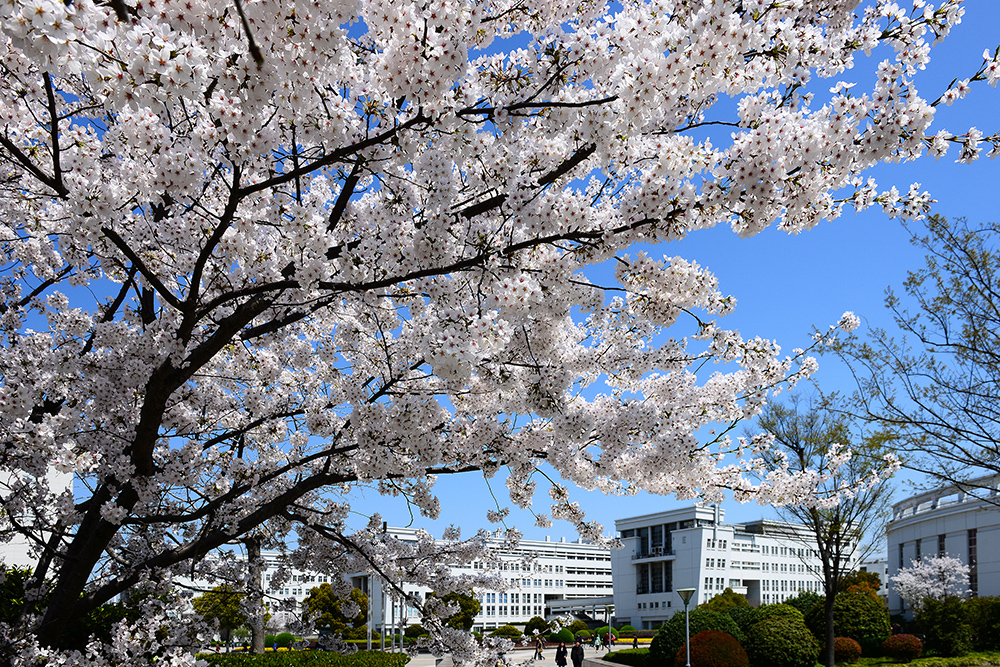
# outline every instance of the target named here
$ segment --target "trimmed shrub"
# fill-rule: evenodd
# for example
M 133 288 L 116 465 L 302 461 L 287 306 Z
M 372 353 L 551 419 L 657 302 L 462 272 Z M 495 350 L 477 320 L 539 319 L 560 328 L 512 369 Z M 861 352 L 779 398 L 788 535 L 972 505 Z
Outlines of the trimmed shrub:
M 603 657 L 603 660 L 632 667 L 648 667 L 649 663 L 649 648 L 641 648 L 639 649 L 629 649 L 621 650 L 609 653 Z
M 650 647 L 650 660 L 652 665 L 669 665 L 674 660 L 677 650 L 683 646 L 685 641 L 685 617 L 683 611 L 676 613 L 662 625 L 654 637 Z M 690 631 L 692 636 L 706 630 L 716 630 L 728 634 L 741 642 L 744 634 L 728 614 L 698 607 L 690 611 Z
M 834 642 L 834 655 L 836 663 L 856 663 L 860 658 L 862 654 L 862 648 L 858 642 L 848 637 L 835 637 Z M 821 652 L 825 652 L 825 643 Z
M 273 647 L 276 641 L 276 635 L 270 634 L 266 634 L 264 642 L 265 647 Z
M 294 635 L 292 633 L 284 632 L 278 634 L 275 639 L 279 647 L 288 648 L 295 639 Z
M 697 606 L 717 611 L 725 611 L 729 608 L 735 606 L 746 607 L 750 606 L 748 601 L 744 595 L 734 592 L 732 589 L 727 587 L 723 592 L 702 603 Z
M 820 647 L 818 642 L 801 619 L 790 615 L 774 614 L 752 626 L 744 644 L 751 663 L 755 667 L 815 667 Z
M 507 624 L 499 627 L 490 633 L 490 636 L 495 637 L 504 637 L 513 639 L 517 639 L 521 638 L 522 634 L 521 630 L 512 625 Z
M 575 638 L 573 632 L 567 628 L 562 628 L 559 632 L 548 635 L 548 641 L 557 643 L 562 642 L 569 644 L 573 643 Z
M 209 667 L 404 667 L 409 658 L 405 653 L 395 653 L 376 651 L 362 651 L 352 654 L 343 654 L 321 651 L 283 651 L 279 653 L 271 652 L 262 654 L 242 653 L 198 654 L 196 658 L 206 661 Z
M 627 625 L 622 626 L 619 630 L 620 635 L 628 634 L 632 634 L 637 631 L 635 627 L 631 625 L 625 624 Z
M 709 630 L 698 633 L 690 638 L 690 663 L 692 667 L 749 667 L 749 662 L 748 656 L 745 650 L 736 639 L 724 632 Z M 687 646 L 681 646 L 676 655 L 674 661 L 675 667 L 685 667 L 688 661 Z
M 404 636 L 413 639 L 430 634 L 421 624 L 413 624 L 406 627 L 403 632 Z
M 950 597 L 943 600 L 926 599 L 915 617 L 916 631 L 924 636 L 924 647 L 928 652 L 944 657 L 950 657 L 964 655 L 971 649 L 972 633 L 966 617 L 967 609 L 962 598 Z
M 575 620 L 567 627 L 575 634 L 580 633 L 581 631 L 588 630 L 589 632 L 589 627 L 585 621 L 579 620 Z
M 1000 598 L 993 596 L 988 596 L 969 599 L 964 602 L 967 612 L 967 621 L 971 629 L 973 647 L 978 650 L 1000 650 Z
M 882 643 L 881 648 L 884 655 L 892 658 L 898 662 L 906 663 L 920 657 L 923 646 L 922 642 L 917 637 L 907 634 L 900 634 L 891 636 Z
M 757 609 L 750 607 L 742 607 L 734 606 L 725 610 L 725 613 L 731 617 L 745 636 L 749 629 L 759 620 Z
M 757 618 L 758 622 L 776 617 L 787 617 L 799 620 L 804 620 L 804 616 L 802 612 L 795 607 L 784 603 L 761 605 L 757 610 Z
M 594 633 L 602 637 L 603 640 L 609 632 L 615 637 L 619 636 L 618 635 L 619 631 L 612 627 L 606 626 L 602 626 L 594 631 Z
M 797 595 L 784 601 L 784 604 L 797 608 L 804 616 L 810 613 L 817 604 L 821 604 L 825 600 L 825 596 L 811 591 L 800 591 Z
M 891 634 L 891 629 L 888 612 L 882 600 L 873 592 L 856 589 L 836 594 L 834 601 L 834 631 L 836 636 L 854 638 L 861 646 L 863 655 L 868 656 L 876 655 L 882 642 Z M 824 634 L 824 608 L 819 604 L 806 616 L 806 623 L 816 637 L 822 638 Z
M 588 630 L 582 630 L 575 634 L 583 639 L 587 639 L 593 637 L 592 633 Z

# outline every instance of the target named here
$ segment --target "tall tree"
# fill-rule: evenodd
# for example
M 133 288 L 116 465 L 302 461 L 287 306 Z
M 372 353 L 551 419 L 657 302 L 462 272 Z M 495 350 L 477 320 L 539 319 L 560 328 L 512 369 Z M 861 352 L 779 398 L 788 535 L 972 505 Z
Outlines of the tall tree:
M 473 627 L 476 616 L 481 612 L 481 602 L 472 594 L 456 592 L 451 592 L 440 596 L 434 593 L 428 593 L 429 600 L 438 600 L 446 604 L 458 606 L 456 611 L 443 619 L 446 626 L 468 632 Z M 530 619 L 530 623 L 535 619 Z
M 879 478 L 894 468 L 885 436 L 875 435 L 860 439 L 853 434 L 847 419 L 811 401 L 805 401 L 799 396 L 785 405 L 774 403 L 765 408 L 759 419 L 760 429 L 774 438 L 772 444 L 763 451 L 762 457 L 769 467 L 788 467 L 805 475 L 818 474 L 820 487 L 830 492 L 836 503 L 828 506 L 787 504 L 778 508 L 779 514 L 787 520 L 805 525 L 811 535 L 805 546 L 818 552 L 822 570 L 818 575 L 823 583 L 825 651 L 822 662 L 828 667 L 834 666 L 834 602 L 842 581 L 872 546 L 864 546 L 865 534 L 882 526 L 892 487 Z M 854 479 L 869 479 L 869 485 L 840 493 Z
M 530 505 L 541 464 L 583 488 L 715 496 L 727 490 L 796 502 L 808 499 L 813 488 L 781 470 L 759 488 L 716 457 L 740 448 L 727 437 L 736 421 L 754 416 L 770 390 L 809 373 L 805 352 L 786 359 L 774 343 L 727 330 L 715 321 L 734 307 L 709 271 L 680 257 L 652 258 L 631 246 L 669 242 L 720 223 L 747 237 L 774 223 L 792 233 L 876 203 L 894 214 L 921 216 L 932 199 L 918 189 L 882 192 L 863 176 L 871 167 L 957 146 L 966 162 L 995 140 L 976 131 L 932 133 L 934 93 L 922 98 L 916 75 L 962 13 L 958 0 L 915 6 L 909 15 L 887 1 L 855 14 L 855 3 L 766 0 L 591 2 L 484 0 L 243 1 L 11 0 L 0 11 L 0 496 L 0 531 L 23 538 L 35 550 L 34 582 L 52 582 L 41 618 L 24 616 L 1 640 L 0 661 L 46 655 L 63 627 L 134 587 L 167 585 L 179 572 L 240 565 L 212 552 L 270 525 L 265 549 L 296 535 L 295 564 L 337 577 L 367 571 L 401 592 L 404 577 L 438 591 L 462 589 L 441 566 L 475 559 L 479 543 L 402 545 L 382 535 L 378 516 L 367 528 L 351 525 L 353 490 L 364 484 L 436 516 L 433 480 L 458 473 L 506 474 L 511 504 Z M 166 606 L 136 625 L 131 641 L 163 661 L 187 650 L 158 639 L 178 615 Z M 865 93 L 829 80 L 881 45 L 894 49 Z M 602 535 L 557 483 L 551 516 L 571 521 L 586 539 Z M 997 82 L 1000 61 L 989 55 L 970 79 Z M 71 492 L 50 482 L 52 470 L 76 476 Z M 118 663 L 112 648 L 95 647 L 88 660 Z M 471 659 L 477 649 L 469 638 L 446 632 Z M 605 261 L 615 266 L 614 279 L 587 272 Z M 714 359 L 726 362 L 711 378 L 697 373 Z M 968 91 L 965 81 L 946 93 L 948 102 Z M 709 125 L 729 128 L 719 136 L 705 137 Z
M 232 631 L 246 623 L 248 618 L 243 608 L 245 594 L 231 586 L 224 584 L 215 587 L 211 590 L 193 598 L 191 602 L 193 610 L 208 621 L 217 622 L 221 637 L 225 644 L 228 653 L 229 643 Z
M 996 480 L 982 477 L 1000 472 L 1000 246 L 1000 223 L 970 224 L 966 220 L 932 216 L 922 231 L 912 233 L 912 244 L 926 252 L 924 268 L 909 272 L 901 294 L 888 289 L 886 303 L 899 332 L 873 328 L 865 337 L 849 339 L 835 349 L 851 367 L 859 384 L 854 403 L 857 414 L 896 436 L 896 446 L 906 453 L 906 466 L 931 475 L 940 482 L 958 484 L 973 495 Z
M 324 583 L 319 586 L 312 588 L 303 601 L 303 605 L 311 617 L 315 618 L 315 625 L 317 629 L 328 631 L 335 634 L 343 634 L 346 630 L 364 627 L 367 619 L 368 596 L 357 588 L 352 588 L 347 596 L 343 597 L 337 594 L 329 583 Z

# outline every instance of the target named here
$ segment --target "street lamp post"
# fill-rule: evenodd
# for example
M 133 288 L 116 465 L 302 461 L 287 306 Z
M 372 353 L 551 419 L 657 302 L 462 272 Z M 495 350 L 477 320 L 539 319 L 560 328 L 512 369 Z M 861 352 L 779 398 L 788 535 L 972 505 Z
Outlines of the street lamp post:
M 695 588 L 683 588 L 675 590 L 681 598 L 684 604 L 685 616 L 685 641 L 686 663 L 686 667 L 690 667 L 690 632 L 688 606 L 690 600 L 696 590 Z

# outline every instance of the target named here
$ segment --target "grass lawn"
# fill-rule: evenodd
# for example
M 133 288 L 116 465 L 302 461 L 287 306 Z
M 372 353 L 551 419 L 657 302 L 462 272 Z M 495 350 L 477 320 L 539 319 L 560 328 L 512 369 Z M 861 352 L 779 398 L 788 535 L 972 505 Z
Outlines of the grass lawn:
M 970 653 L 964 656 L 948 658 L 936 657 L 923 657 L 906 664 L 914 667 L 967 667 L 990 666 L 1000 666 L 1000 652 L 988 652 Z M 896 665 L 902 664 L 894 661 L 890 658 L 881 657 L 877 658 L 869 658 L 863 657 L 854 665 L 858 667 L 868 667 Z M 846 665 L 848 663 L 837 663 Z

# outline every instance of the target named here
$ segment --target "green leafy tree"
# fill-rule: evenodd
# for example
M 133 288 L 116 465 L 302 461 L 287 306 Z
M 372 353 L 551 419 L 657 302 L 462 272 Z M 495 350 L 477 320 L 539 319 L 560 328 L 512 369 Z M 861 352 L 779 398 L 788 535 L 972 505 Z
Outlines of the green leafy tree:
M 452 628 L 467 631 L 471 630 L 477 616 L 481 610 L 481 604 L 477 598 L 471 595 L 456 592 L 452 592 L 439 597 L 434 593 L 428 593 L 428 600 L 438 599 L 449 604 L 454 603 L 459 605 L 459 611 L 445 619 L 445 625 Z
M 824 600 L 824 596 L 811 591 L 800 591 L 797 595 L 784 601 L 785 604 L 795 607 L 804 615 L 809 614 L 817 604 L 821 604 Z
M 490 636 L 497 637 L 503 637 L 513 639 L 518 639 L 522 636 L 522 632 L 515 626 L 508 624 L 498 627 L 497 629 L 490 633 Z
M 878 573 L 855 570 L 842 577 L 840 584 L 840 591 L 845 591 L 851 588 L 857 587 L 866 588 L 877 593 L 881 587 L 881 582 Z
M 908 273 L 901 293 L 888 289 L 885 303 L 896 325 L 895 330 L 871 329 L 865 337 L 848 337 L 835 350 L 849 366 L 859 385 L 852 404 L 854 413 L 896 436 L 895 443 L 907 468 L 932 475 L 945 483 L 962 483 L 962 492 L 973 494 L 984 485 L 983 475 L 1000 472 L 1000 273 L 1000 222 L 971 225 L 965 220 L 933 216 L 926 221 L 926 229 L 911 231 L 911 243 L 926 254 L 924 267 Z
M 537 633 L 540 634 L 548 633 L 551 629 L 551 623 L 540 616 L 534 616 L 525 623 L 524 632 L 525 636 L 531 636 Z
M 683 612 L 677 612 L 659 628 L 650 645 L 650 665 L 666 665 L 672 663 L 677 652 L 685 644 L 685 616 Z M 728 634 L 741 643 L 744 638 L 744 634 L 728 614 L 699 607 L 690 611 L 690 630 L 691 636 L 705 630 L 716 630 Z
M 872 655 L 891 632 L 890 620 L 885 604 L 875 592 L 867 588 L 855 587 L 850 590 L 837 594 L 834 601 L 834 625 L 835 635 L 841 637 L 850 637 L 860 644 L 865 655 Z M 822 608 L 817 607 L 807 615 L 806 622 L 817 637 L 821 637 L 824 626 Z
M 832 403 L 818 405 L 810 401 L 804 404 L 802 398 L 793 398 L 789 405 L 773 403 L 765 408 L 759 419 L 760 429 L 774 437 L 773 445 L 760 454 L 771 470 L 786 465 L 793 471 L 815 471 L 830 475 L 819 490 L 820 494 L 837 495 L 844 484 L 852 484 L 860 480 L 879 480 L 886 471 L 886 458 L 892 438 L 882 433 L 860 436 L 851 432 L 852 422 Z M 787 521 L 806 525 L 809 536 L 802 545 L 817 553 L 822 569 L 820 573 L 825 598 L 823 611 L 824 627 L 818 636 L 825 650 L 821 661 L 828 667 L 835 665 L 834 601 L 842 580 L 849 572 L 850 564 L 868 553 L 873 545 L 862 546 L 863 536 L 881 527 L 892 488 L 882 480 L 864 486 L 851 496 L 840 495 L 839 502 L 829 508 L 812 505 L 786 505 L 778 508 L 779 514 Z M 854 453 L 847 463 L 835 469 L 833 463 L 845 447 Z
M 731 607 L 750 607 L 749 603 L 744 595 L 734 592 L 731 588 L 727 587 L 724 591 L 698 606 L 715 611 L 725 611 Z
M 248 618 L 241 607 L 245 594 L 226 583 L 192 599 L 192 605 L 196 613 L 211 621 L 217 621 L 221 636 L 228 646 L 231 631 L 247 623 Z
M 357 588 L 352 589 L 347 600 L 335 594 L 332 587 L 329 583 L 325 583 L 311 589 L 309 593 L 303 601 L 303 605 L 311 617 L 315 618 L 315 624 L 317 629 L 343 635 L 348 630 L 362 627 L 366 622 L 368 603 L 368 596 Z M 348 616 L 343 608 L 349 600 L 358 609 L 352 616 Z
M 568 627 L 575 635 L 583 631 L 588 631 L 590 626 L 584 621 L 577 619 L 572 622 Z

